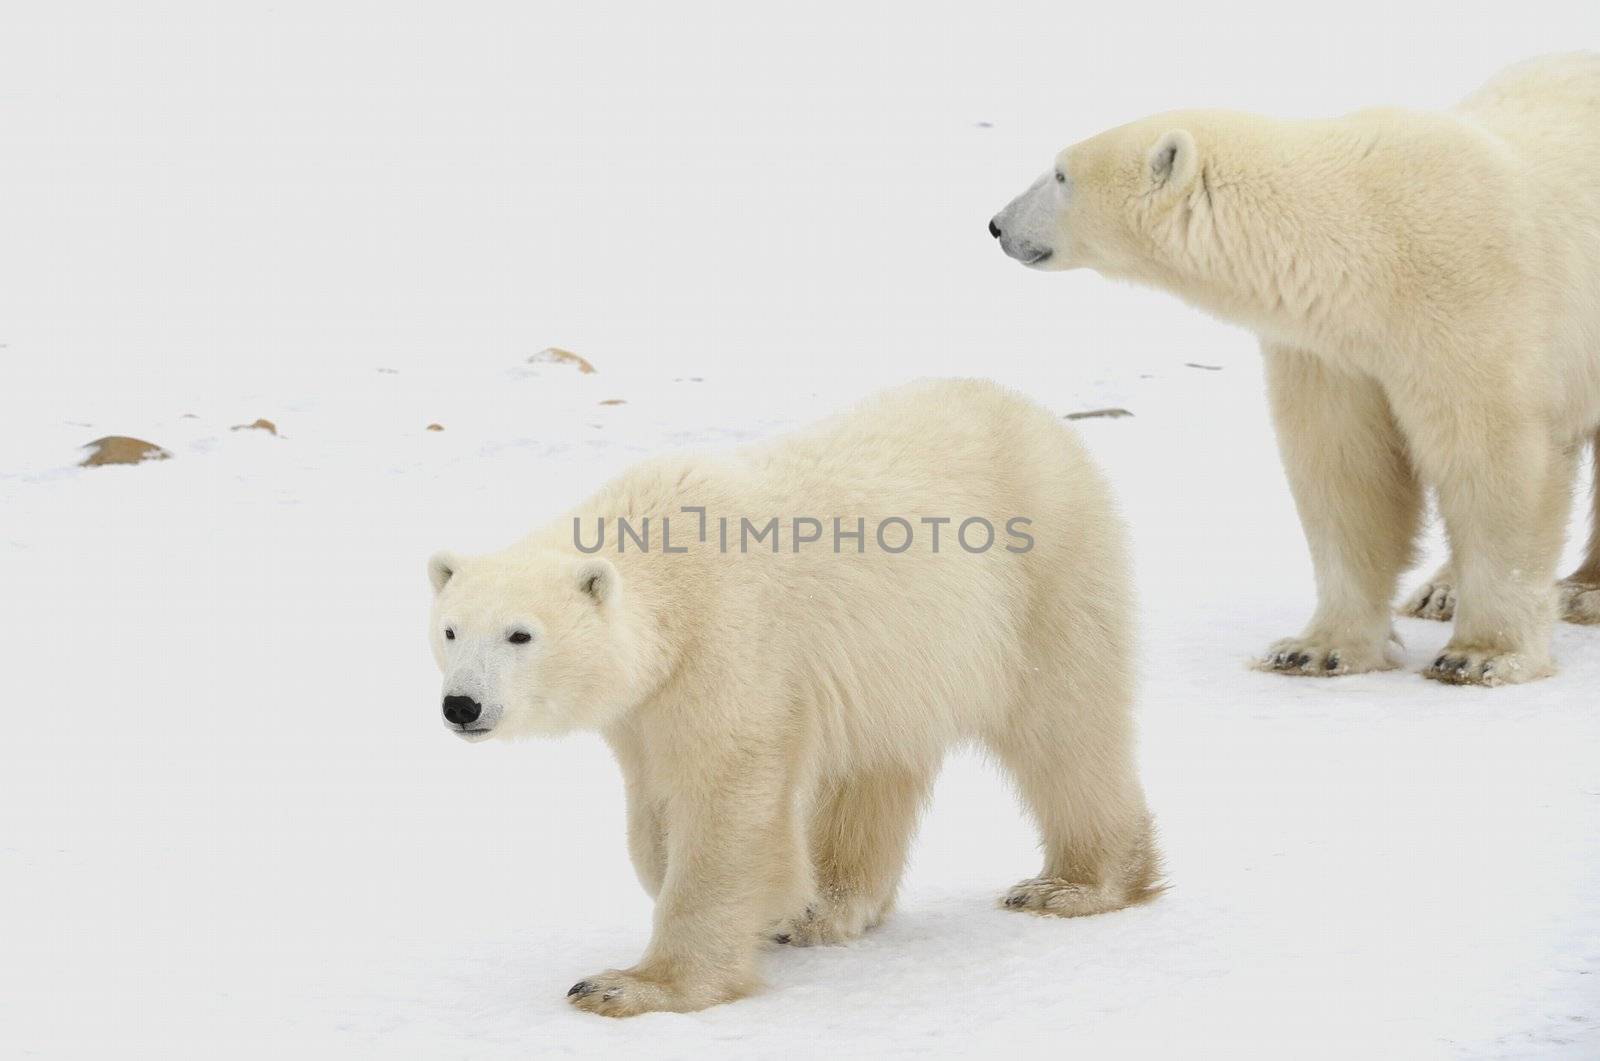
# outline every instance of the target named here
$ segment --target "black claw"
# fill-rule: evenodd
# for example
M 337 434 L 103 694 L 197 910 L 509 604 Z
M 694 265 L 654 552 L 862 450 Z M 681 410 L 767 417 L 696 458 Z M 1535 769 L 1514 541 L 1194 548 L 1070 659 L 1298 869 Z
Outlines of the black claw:
M 1444 669 L 1447 656 L 1441 655 L 1433 662 L 1433 668 L 1436 670 L 1440 670 Z
M 1026 897 L 1021 895 L 1011 895 L 1006 898 L 1005 903 L 1006 907 L 1019 907 L 1025 905 L 1026 901 Z
M 586 995 L 594 990 L 593 986 L 586 980 L 581 980 L 573 985 L 567 992 L 567 997 Z
M 1324 663 L 1324 670 L 1331 671 L 1337 670 L 1340 664 L 1340 658 L 1338 653 L 1330 653 Z
M 773 937 L 774 942 L 783 945 L 789 944 L 791 941 L 791 936 L 787 933 L 780 933 Z

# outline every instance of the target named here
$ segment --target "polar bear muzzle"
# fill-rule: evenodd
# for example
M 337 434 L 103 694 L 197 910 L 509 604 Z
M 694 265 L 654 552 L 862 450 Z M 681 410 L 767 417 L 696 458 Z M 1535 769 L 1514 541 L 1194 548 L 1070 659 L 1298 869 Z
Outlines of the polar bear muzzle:
M 1039 266 L 1054 256 L 1056 235 L 1058 202 L 1057 173 L 1053 171 L 1042 176 L 990 220 L 988 226 L 989 234 L 999 241 L 1002 252 L 1027 266 Z

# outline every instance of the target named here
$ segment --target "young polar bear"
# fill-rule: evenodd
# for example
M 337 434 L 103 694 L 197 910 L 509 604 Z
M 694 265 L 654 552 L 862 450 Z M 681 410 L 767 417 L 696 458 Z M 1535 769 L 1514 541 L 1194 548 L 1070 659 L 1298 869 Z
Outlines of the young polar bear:
M 1161 287 L 1260 334 L 1280 449 L 1314 561 L 1319 605 L 1303 633 L 1270 646 L 1261 666 L 1284 673 L 1330 675 L 1392 667 L 1390 606 L 1401 571 L 1411 562 L 1427 484 L 1436 492 L 1452 548 L 1452 561 L 1408 607 L 1413 614 L 1455 615 L 1454 636 L 1425 673 L 1444 682 L 1493 685 L 1549 675 L 1555 579 L 1580 451 L 1600 423 L 1600 53 L 1543 58 L 1509 69 L 1448 114 L 1373 109 L 1333 120 L 1286 121 L 1220 111 L 1172 112 L 1115 129 L 1061 151 L 1053 167 L 989 223 L 1006 254 L 1040 270 L 1083 267 Z M 1600 622 L 1600 534 L 1597 527 L 1584 565 L 1560 587 L 1563 615 L 1575 622 Z
M 642 884 L 656 901 L 652 940 L 638 964 L 585 977 L 568 994 L 577 1007 L 613 1016 L 700 1009 L 750 992 L 762 935 L 794 946 L 851 940 L 889 912 L 915 826 L 946 748 L 978 740 L 1010 771 L 1043 836 L 1043 872 L 1009 891 L 1006 907 L 1062 917 L 1106 912 L 1153 897 L 1159 869 L 1134 758 L 1130 608 L 1132 592 L 1121 527 L 1106 485 L 1073 433 L 1049 412 L 989 383 L 945 380 L 893 390 L 808 431 L 718 457 L 658 459 L 626 473 L 567 516 L 501 553 L 469 558 L 442 553 L 430 558 L 432 650 L 442 670 L 445 725 L 469 741 L 594 729 L 611 745 L 625 778 L 630 853 Z

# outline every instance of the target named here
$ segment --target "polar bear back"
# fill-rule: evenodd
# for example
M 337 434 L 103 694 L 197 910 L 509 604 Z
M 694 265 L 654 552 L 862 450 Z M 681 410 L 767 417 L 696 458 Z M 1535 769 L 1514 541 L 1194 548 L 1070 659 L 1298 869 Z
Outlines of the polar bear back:
M 1504 147 L 1521 179 L 1517 187 L 1525 199 L 1519 211 L 1532 228 L 1533 265 L 1527 279 L 1542 296 L 1541 307 L 1550 332 L 1532 338 L 1551 349 L 1552 393 L 1568 396 L 1561 420 L 1573 423 L 1572 432 L 1581 432 L 1600 397 L 1600 52 L 1545 56 L 1510 67 L 1464 101 L 1456 113 L 1491 133 Z
M 1072 430 L 1053 413 L 1001 387 L 978 381 L 929 381 L 892 390 L 815 427 L 721 457 L 676 458 L 644 464 L 607 487 L 579 511 L 580 520 L 618 513 L 671 517 L 671 539 L 688 553 L 606 552 L 623 576 L 668 611 L 674 639 L 693 642 L 691 665 L 752 682 L 752 696 L 790 698 L 812 720 L 833 764 L 930 755 L 999 723 L 1027 681 L 1041 674 L 1102 688 L 1111 714 L 1126 713 L 1131 594 L 1121 526 L 1105 483 Z M 738 520 L 761 524 L 776 516 L 782 537 L 740 548 Z M 822 540 L 794 547 L 792 518 L 808 516 L 823 524 Z M 957 528 L 972 517 L 989 521 L 996 537 L 986 549 L 981 527 L 969 526 L 964 548 Z M 684 507 L 706 509 L 707 542 L 698 542 Z M 833 519 L 849 531 L 864 527 L 864 542 L 846 538 L 835 552 Z M 732 519 L 727 551 L 718 547 L 721 517 Z M 936 550 L 926 519 L 944 518 Z M 1007 535 L 1008 522 L 1032 539 Z

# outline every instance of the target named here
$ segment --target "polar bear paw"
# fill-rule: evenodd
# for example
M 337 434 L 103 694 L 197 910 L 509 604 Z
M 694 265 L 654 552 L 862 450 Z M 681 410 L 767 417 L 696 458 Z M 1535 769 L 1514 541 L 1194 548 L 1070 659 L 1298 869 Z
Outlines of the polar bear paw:
M 1559 600 L 1558 614 L 1562 621 L 1583 625 L 1600 625 L 1600 583 L 1568 578 L 1556 584 Z M 1401 616 L 1440 621 L 1449 621 L 1453 619 L 1457 603 L 1455 588 L 1450 582 L 1435 579 L 1419 587 L 1397 610 Z
M 1588 625 L 1600 624 L 1600 583 L 1568 578 L 1558 584 L 1559 602 L 1559 614 L 1565 622 Z
M 837 900 L 821 900 L 808 906 L 802 914 L 781 923 L 770 936 L 777 944 L 800 947 L 841 944 L 858 938 L 881 920 L 881 905 L 860 897 L 847 897 Z
M 568 1001 L 579 1009 L 604 1016 L 625 1017 L 650 1012 L 689 1012 L 737 998 L 747 992 L 743 990 L 686 990 L 671 983 L 645 977 L 631 971 L 609 970 L 579 981 L 567 991 Z
M 676 993 L 659 984 L 653 983 L 623 971 L 609 970 L 576 982 L 567 992 L 568 1001 L 579 1009 L 606 1016 L 620 1017 L 655 1011 L 668 1011 L 681 1009 Z
M 1122 908 L 1128 903 L 1102 886 L 1082 884 L 1056 878 L 1033 878 L 1020 882 L 1011 888 L 1000 903 L 1003 908 L 1048 916 L 1066 917 L 1087 916 Z
M 1554 669 L 1549 661 L 1536 659 L 1523 653 L 1449 646 L 1422 672 L 1425 677 L 1448 684 L 1492 687 L 1536 680 L 1550 675 Z
M 1456 593 L 1453 583 L 1436 577 L 1419 587 L 1397 610 L 1401 616 L 1447 622 L 1453 618 L 1456 606 Z
M 1341 644 L 1329 639 L 1301 637 L 1283 639 L 1272 644 L 1262 658 L 1254 664 L 1255 669 L 1265 672 L 1324 677 L 1391 669 L 1395 666 L 1382 648 L 1349 643 Z

